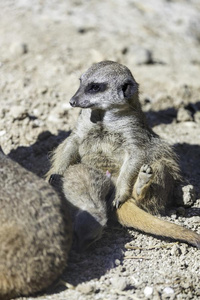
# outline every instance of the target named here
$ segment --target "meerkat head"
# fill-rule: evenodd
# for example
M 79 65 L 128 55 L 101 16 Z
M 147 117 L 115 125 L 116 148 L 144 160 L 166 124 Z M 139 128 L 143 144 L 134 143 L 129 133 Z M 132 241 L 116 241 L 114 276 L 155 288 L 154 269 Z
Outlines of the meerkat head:
M 89 213 L 86 211 L 79 210 L 75 218 L 74 223 L 74 232 L 75 244 L 76 250 L 80 252 L 83 251 L 96 241 L 100 239 L 102 237 L 103 231 L 106 225 L 107 219 L 103 218 L 102 219 L 100 215 L 99 222 L 97 216 L 93 216 Z
M 71 106 L 76 107 L 86 108 L 107 110 L 115 108 L 120 109 L 125 109 L 129 107 L 134 101 L 138 101 L 138 85 L 132 75 L 129 69 L 123 65 L 112 61 L 104 61 L 93 65 L 81 76 L 80 81 L 80 86 L 78 90 L 75 94 L 70 101 Z

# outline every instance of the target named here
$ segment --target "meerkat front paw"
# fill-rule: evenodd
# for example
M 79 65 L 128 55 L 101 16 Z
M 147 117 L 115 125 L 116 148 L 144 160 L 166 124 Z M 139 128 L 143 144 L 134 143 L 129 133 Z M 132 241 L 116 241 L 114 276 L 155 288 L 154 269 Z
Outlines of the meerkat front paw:
M 137 183 L 136 183 L 137 185 L 136 190 L 138 195 L 140 195 L 141 191 L 145 184 L 147 184 L 149 182 L 153 175 L 153 171 L 150 165 L 146 164 L 143 164 L 141 168 L 138 175 Z
M 120 194 L 116 192 L 116 194 L 114 196 L 114 200 L 112 202 L 112 206 L 117 209 L 121 206 L 120 205 L 124 203 L 129 197 L 128 195 L 124 194 Z

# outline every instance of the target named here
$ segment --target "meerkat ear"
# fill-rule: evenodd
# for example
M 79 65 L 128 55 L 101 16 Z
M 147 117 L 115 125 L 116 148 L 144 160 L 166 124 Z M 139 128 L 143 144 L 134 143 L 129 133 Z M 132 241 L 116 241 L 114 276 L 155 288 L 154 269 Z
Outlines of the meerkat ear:
M 123 96 L 123 98 L 127 98 L 128 99 L 132 97 L 135 92 L 135 86 L 133 82 L 129 80 L 130 81 L 126 81 L 121 87 L 120 97 L 121 96 Z

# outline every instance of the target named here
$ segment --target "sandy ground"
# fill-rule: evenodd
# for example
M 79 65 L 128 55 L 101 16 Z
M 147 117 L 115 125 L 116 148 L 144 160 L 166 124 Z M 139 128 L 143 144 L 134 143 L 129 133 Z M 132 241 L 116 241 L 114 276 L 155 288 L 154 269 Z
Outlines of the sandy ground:
M 129 66 L 140 85 L 140 98 L 148 120 L 154 131 L 174 145 L 180 157 L 180 165 L 186 180 L 195 187 L 196 193 L 193 206 L 184 210 L 173 210 L 170 216 L 165 218 L 199 232 L 200 212 L 200 32 L 200 2 L 196 0 L 168 0 L 155 1 L 113 0 L 107 1 L 55 0 L 51 1 L 33 0 L 0 1 L 0 144 L 5 153 L 36 174 L 43 176 L 49 166 L 48 153 L 62 141 L 73 127 L 79 112 L 78 109 L 71 109 L 68 102 L 79 85 L 78 77 L 93 63 L 106 59 L 117 61 Z M 61 284 L 48 291 L 46 295 L 37 296 L 39 300 L 50 299 L 84 299 L 119 300 L 132 299 L 200 299 L 200 256 L 198 250 L 185 244 L 156 238 L 112 224 L 106 231 L 103 238 L 87 251 L 81 254 L 71 252 L 69 262 L 62 279 L 67 285 Z

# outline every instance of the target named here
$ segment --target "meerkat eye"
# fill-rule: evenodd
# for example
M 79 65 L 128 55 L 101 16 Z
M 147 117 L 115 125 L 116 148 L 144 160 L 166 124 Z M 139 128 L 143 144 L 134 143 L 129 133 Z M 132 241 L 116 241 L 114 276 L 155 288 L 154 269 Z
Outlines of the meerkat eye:
M 91 83 L 86 87 L 85 92 L 88 93 L 96 93 L 105 91 L 106 87 L 106 84 L 104 83 Z

